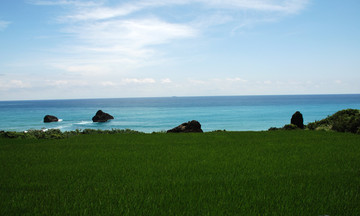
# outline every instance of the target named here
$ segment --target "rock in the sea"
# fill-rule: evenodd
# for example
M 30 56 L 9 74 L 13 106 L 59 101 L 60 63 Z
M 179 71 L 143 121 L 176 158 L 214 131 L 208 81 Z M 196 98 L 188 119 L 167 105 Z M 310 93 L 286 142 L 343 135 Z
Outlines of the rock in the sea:
M 113 119 L 115 118 L 111 115 L 102 111 L 103 110 L 98 110 L 96 114 L 92 119 L 93 122 L 105 122 L 109 120 Z
M 303 115 L 298 111 L 296 111 L 292 116 L 291 120 L 291 124 L 295 125 L 299 128 L 304 129 L 303 119 Z
M 172 129 L 167 131 L 167 133 L 182 133 L 197 132 L 201 133 L 204 131 L 201 128 L 201 124 L 197 121 L 196 120 L 192 120 L 192 121 L 187 122 L 180 125 Z
M 44 118 L 44 122 L 46 123 L 53 122 L 58 122 L 59 120 L 56 116 L 48 115 L 47 114 Z

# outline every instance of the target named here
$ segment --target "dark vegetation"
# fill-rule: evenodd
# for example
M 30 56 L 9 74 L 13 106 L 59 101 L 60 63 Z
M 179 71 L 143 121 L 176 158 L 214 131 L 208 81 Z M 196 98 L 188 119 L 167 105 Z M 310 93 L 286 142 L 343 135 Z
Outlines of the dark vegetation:
M 329 131 L 344 132 L 348 132 L 358 134 L 360 134 L 360 110 L 356 109 L 346 109 L 337 112 L 334 114 L 326 118 L 319 121 L 312 122 L 303 127 L 305 128 L 303 129 L 311 130 L 322 130 Z M 279 130 L 293 130 L 302 129 L 302 128 L 298 126 L 299 124 L 298 122 L 298 125 L 293 124 L 288 124 L 286 125 L 281 128 L 272 127 L 268 130 L 270 131 Z
M 73 136 L 87 134 L 120 134 L 139 133 L 143 133 L 141 132 L 140 132 L 128 129 L 123 129 L 101 130 L 89 129 L 79 130 L 79 129 L 72 131 L 66 131 L 62 132 L 61 130 L 57 129 L 49 129 L 47 130 L 29 130 L 24 132 L 6 131 L 0 131 L 0 137 L 7 138 L 31 139 L 61 139 Z
M 339 111 L 332 115 L 322 120 L 307 124 L 307 128 L 311 130 L 331 130 L 341 132 L 348 132 L 360 134 L 360 110 L 354 109 L 345 109 L 347 110 L 343 110 Z

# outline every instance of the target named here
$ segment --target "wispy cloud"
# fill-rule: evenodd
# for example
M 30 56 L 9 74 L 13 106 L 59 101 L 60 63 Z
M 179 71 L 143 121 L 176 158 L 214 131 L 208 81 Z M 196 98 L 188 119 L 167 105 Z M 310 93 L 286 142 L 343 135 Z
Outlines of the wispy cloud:
M 30 88 L 31 86 L 31 84 L 25 81 L 21 80 L 17 80 L 13 79 L 14 80 L 0 80 L 0 89 L 2 90 L 17 89 Z
M 151 84 L 156 83 L 155 79 L 151 78 L 138 79 L 136 78 L 125 78 L 127 79 L 123 79 L 122 82 L 125 84 L 129 84 L 133 83 L 138 84 Z
M 248 82 L 248 80 L 237 77 L 235 78 L 227 78 L 226 81 L 235 82 L 239 82 L 244 83 Z
M 11 22 L 0 20 L 0 31 L 2 31 L 8 27 L 11 23 Z
M 64 11 L 56 15 L 53 19 L 58 21 L 60 30 L 67 39 L 65 44 L 61 44 L 62 48 L 68 55 L 69 60 L 63 60 L 61 67 L 68 72 L 88 74 L 98 74 L 106 71 L 118 74 L 120 70 L 111 68 L 123 68 L 130 65 L 140 66 L 150 62 L 153 64 L 161 61 L 162 56 L 167 54 L 160 46 L 177 43 L 182 40 L 191 40 L 207 36 L 207 30 L 217 25 L 229 24 L 228 29 L 229 35 L 246 25 L 272 20 L 276 20 L 283 16 L 297 13 L 305 8 L 309 0 L 176 0 L 134 0 L 116 4 L 110 4 L 109 1 L 77 0 L 27 0 L 31 4 L 47 6 L 61 6 Z M 184 15 L 184 7 L 195 8 Z M 77 55 L 76 61 L 72 58 Z M 108 68 L 103 67 L 105 62 Z
M 92 23 L 88 23 L 80 25 L 73 25 L 64 30 L 89 45 L 92 50 L 101 52 L 110 51 L 118 51 L 122 52 L 136 49 L 138 50 L 148 46 L 167 43 L 175 39 L 187 38 L 195 36 L 197 31 L 189 26 L 183 24 L 169 23 L 156 18 L 145 18 L 141 19 L 113 20 Z
M 124 16 L 131 14 L 138 11 L 150 9 L 186 5 L 198 5 L 198 11 L 197 15 L 201 14 L 202 10 L 209 10 L 219 11 L 224 9 L 229 11 L 250 10 L 268 12 L 277 12 L 289 14 L 298 12 L 305 8 L 308 3 L 308 0 L 221 0 L 223 1 L 215 0 L 169 0 L 165 1 L 161 0 L 156 0 L 136 1 L 136 0 L 129 3 L 122 4 L 115 6 L 103 6 L 91 8 L 87 7 L 80 10 L 73 14 L 63 17 L 64 20 L 81 21 L 86 20 L 101 20 Z M 95 3 L 89 1 L 86 5 L 85 2 L 69 1 L 59 1 L 51 4 L 71 4 L 84 5 L 89 6 Z M 47 1 L 39 1 L 45 3 L 50 3 Z
M 308 2 L 308 0 L 221 0 L 223 1 L 217 0 L 198 0 L 203 3 L 207 3 L 211 6 L 216 7 L 230 8 L 233 10 L 239 10 L 237 9 L 246 10 L 253 10 L 260 11 L 275 12 L 292 13 L 296 13 L 303 9 L 305 9 L 304 8 Z
M 172 83 L 172 80 L 168 78 L 164 78 L 166 79 L 162 79 L 161 82 L 163 84 L 167 84 Z
M 98 6 L 103 4 L 103 1 L 99 0 L 97 1 L 79 0 L 27 0 L 28 3 L 36 5 L 46 5 L 50 6 L 57 5 L 64 5 L 82 7 L 87 7 Z
M 90 84 L 86 81 L 80 80 L 46 80 L 45 83 L 47 86 L 63 88 L 76 87 L 74 86 L 78 87 L 80 86 L 85 87 L 89 85 Z

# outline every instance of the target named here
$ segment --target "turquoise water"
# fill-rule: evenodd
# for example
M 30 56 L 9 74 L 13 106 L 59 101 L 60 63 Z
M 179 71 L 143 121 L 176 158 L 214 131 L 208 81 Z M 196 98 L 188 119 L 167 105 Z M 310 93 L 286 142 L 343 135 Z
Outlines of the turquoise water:
M 96 129 L 131 129 L 145 132 L 162 131 L 170 129 L 184 122 L 197 119 L 201 124 L 204 131 L 222 130 L 235 131 L 255 131 L 266 130 L 271 127 L 280 127 L 289 123 L 293 112 L 300 111 L 303 115 L 305 124 L 313 121 L 322 119 L 340 110 L 349 108 L 360 109 L 360 94 L 355 95 L 303 95 L 281 96 L 230 96 L 208 97 L 180 97 L 158 98 L 135 98 L 103 99 L 57 100 L 29 101 L 0 101 L 0 130 L 22 131 L 30 129 L 56 128 L 64 131 L 89 128 Z M 115 119 L 105 123 L 93 123 L 91 119 L 99 109 L 112 115 Z M 43 117 L 48 114 L 54 115 L 61 119 L 59 122 L 49 123 L 43 123 Z

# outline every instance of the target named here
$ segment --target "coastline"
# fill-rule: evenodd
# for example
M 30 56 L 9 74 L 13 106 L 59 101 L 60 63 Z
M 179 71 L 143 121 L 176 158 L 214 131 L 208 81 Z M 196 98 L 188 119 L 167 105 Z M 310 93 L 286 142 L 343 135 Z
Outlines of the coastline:
M 167 130 L 186 121 L 197 120 L 203 125 L 203 130 L 207 132 L 217 130 L 238 131 L 262 131 L 274 127 L 280 127 L 289 123 L 290 116 L 296 111 L 303 112 L 305 124 L 319 120 L 340 110 L 349 108 L 360 109 L 360 94 L 352 94 L 350 95 L 303 95 L 237 96 L 182 97 L 152 98 L 89 99 L 30 101 L 22 101 L 0 102 L 0 115 L 4 117 L 0 123 L 0 130 L 21 131 L 32 129 L 59 129 L 63 131 L 72 131 L 78 129 L 100 129 L 105 130 L 129 128 L 133 130 L 149 133 L 156 131 Z M 99 109 L 111 114 L 115 119 L 106 123 L 94 123 L 90 120 Z M 64 121 L 45 124 L 41 121 L 46 114 L 54 115 Z

